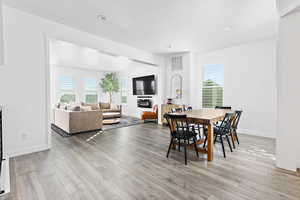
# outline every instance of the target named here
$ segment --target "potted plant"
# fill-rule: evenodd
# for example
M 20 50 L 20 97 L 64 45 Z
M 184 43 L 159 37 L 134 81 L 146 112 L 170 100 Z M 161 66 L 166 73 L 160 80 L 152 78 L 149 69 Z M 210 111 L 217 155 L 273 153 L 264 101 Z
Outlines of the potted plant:
M 101 79 L 100 86 L 104 92 L 109 94 L 109 102 L 111 106 L 112 100 L 112 96 L 114 92 L 118 92 L 119 90 L 119 81 L 117 77 L 116 73 L 107 73 L 104 78 Z

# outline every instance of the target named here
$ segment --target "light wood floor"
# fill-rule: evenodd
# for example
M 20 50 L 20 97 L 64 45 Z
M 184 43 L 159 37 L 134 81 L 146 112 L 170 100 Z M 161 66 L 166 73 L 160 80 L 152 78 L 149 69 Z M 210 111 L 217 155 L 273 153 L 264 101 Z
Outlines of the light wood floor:
M 300 200 L 300 176 L 296 174 L 274 168 L 274 153 L 275 141 L 270 139 L 240 135 L 241 145 L 231 154 L 227 148 L 227 159 L 223 158 L 220 146 L 216 144 L 215 160 L 207 163 L 203 157 L 198 159 L 192 150 L 189 154 L 189 162 L 185 167 L 183 152 L 171 151 L 169 159 L 165 158 L 169 142 L 169 134 L 168 129 L 151 123 L 113 130 L 91 137 L 96 134 L 87 133 L 67 138 L 63 138 L 57 134 L 53 135 L 53 148 L 49 151 L 32 154 L 11 159 L 11 178 L 12 190 L 9 200 L 75 200 L 79 199 L 86 200 L 94 199 L 98 200 L 157 199 L 161 200 L 168 199 L 196 199 L 221 200 L 249 199 L 268 200 L 287 199 Z

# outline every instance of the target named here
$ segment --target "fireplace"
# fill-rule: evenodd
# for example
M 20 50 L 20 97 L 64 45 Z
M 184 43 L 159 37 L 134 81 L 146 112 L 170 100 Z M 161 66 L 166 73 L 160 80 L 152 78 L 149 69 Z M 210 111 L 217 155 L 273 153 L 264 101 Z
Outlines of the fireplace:
M 152 108 L 152 100 L 150 99 L 138 99 L 137 102 L 137 106 L 140 108 Z

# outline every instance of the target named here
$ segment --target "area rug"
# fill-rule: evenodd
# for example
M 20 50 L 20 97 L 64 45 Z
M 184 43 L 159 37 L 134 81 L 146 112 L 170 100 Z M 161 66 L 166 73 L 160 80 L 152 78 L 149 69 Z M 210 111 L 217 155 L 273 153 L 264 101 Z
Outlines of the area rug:
M 114 129 L 126 127 L 136 125 L 143 123 L 143 121 L 137 118 L 126 116 L 122 116 L 124 117 L 120 118 L 120 123 L 116 124 L 108 125 L 103 125 L 102 131 L 106 131 Z M 62 136 L 63 137 L 69 137 L 77 134 L 69 134 L 63 130 L 53 124 L 51 124 L 52 133 L 58 134 Z M 87 132 L 82 132 L 80 133 L 76 133 L 79 134 L 83 134 Z M 92 132 L 99 132 L 99 130 L 95 131 L 89 131 Z

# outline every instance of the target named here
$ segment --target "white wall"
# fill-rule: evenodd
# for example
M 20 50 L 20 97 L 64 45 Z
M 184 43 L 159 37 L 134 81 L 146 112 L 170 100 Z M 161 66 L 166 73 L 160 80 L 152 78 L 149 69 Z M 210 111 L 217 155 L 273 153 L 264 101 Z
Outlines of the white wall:
M 296 8 L 300 6 L 300 0 L 277 0 L 277 5 L 280 16 L 283 16 L 294 10 Z
M 300 94 L 299 90 L 300 80 L 299 76 L 300 74 L 300 62 L 299 58 L 300 46 L 300 12 L 294 12 L 280 19 L 279 30 L 279 35 L 277 53 L 277 72 L 278 110 L 277 143 L 277 165 L 278 167 L 295 171 L 296 167 L 300 168 L 300 147 L 299 143 L 300 139 L 299 123 L 300 103 Z
M 4 60 L 3 57 L 4 59 L 4 55 L 3 40 L 3 33 L 2 18 L 2 0 L 0 0 L 0 66 L 4 64 Z
M 134 62 L 130 62 L 127 69 L 123 70 L 119 72 L 119 76 L 127 81 L 128 90 L 127 91 L 127 104 L 123 104 L 122 107 L 122 111 L 124 115 L 140 118 L 143 111 L 150 111 L 153 109 L 145 108 L 138 108 L 137 105 L 137 95 L 134 95 L 133 96 L 132 82 L 132 78 L 143 76 L 152 75 L 154 74 L 156 77 L 156 85 L 157 91 L 156 95 L 145 95 L 148 96 L 152 96 L 153 105 L 157 104 L 161 104 L 163 102 L 164 94 L 164 77 L 163 70 L 161 67 L 157 67 Z M 142 95 L 138 95 L 139 96 L 144 96 Z
M 46 78 L 49 74 L 47 66 L 47 59 L 46 36 L 76 43 L 85 46 L 128 57 L 153 63 L 155 58 L 152 54 L 121 44 L 106 40 L 84 32 L 31 15 L 9 7 L 4 6 L 3 13 L 4 27 L 5 65 L 0 71 L 0 89 L 1 93 L 0 102 L 4 107 L 4 152 L 6 155 L 13 156 L 37 151 L 47 149 L 50 144 L 50 138 L 48 138 L 49 125 L 48 124 L 49 118 L 48 109 L 50 109 L 50 98 L 46 90 L 50 90 Z
M 276 107 L 277 103 L 276 98 L 276 84 L 275 80 L 276 74 L 276 42 L 274 38 L 269 40 L 259 41 L 241 45 L 212 52 L 198 55 L 196 63 L 197 68 L 194 67 L 193 72 L 193 84 L 196 85 L 194 91 L 197 91 L 192 96 L 194 107 L 198 107 L 202 102 L 201 95 L 199 95 L 201 90 L 202 68 L 205 64 L 224 64 L 224 105 L 230 105 L 237 109 L 242 108 L 244 112 L 240 124 L 240 132 L 267 137 L 276 137 Z

